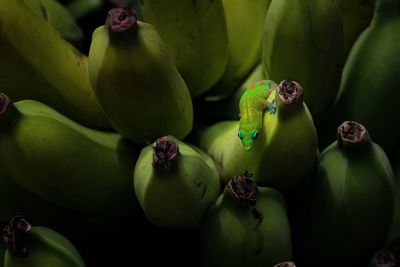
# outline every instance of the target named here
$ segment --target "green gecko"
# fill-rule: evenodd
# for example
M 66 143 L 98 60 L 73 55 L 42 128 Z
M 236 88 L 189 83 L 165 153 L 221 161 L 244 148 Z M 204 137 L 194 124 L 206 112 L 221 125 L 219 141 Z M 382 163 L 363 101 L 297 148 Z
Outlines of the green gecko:
M 239 116 L 240 116 L 238 136 L 241 140 L 245 151 L 250 151 L 254 146 L 254 142 L 257 138 L 262 128 L 263 113 L 266 109 L 272 114 L 276 112 L 275 100 L 268 102 L 267 99 L 272 91 L 276 89 L 278 85 L 270 80 L 261 80 L 261 81 L 254 83 L 246 89 L 240 99 L 239 106 L 240 112 Z

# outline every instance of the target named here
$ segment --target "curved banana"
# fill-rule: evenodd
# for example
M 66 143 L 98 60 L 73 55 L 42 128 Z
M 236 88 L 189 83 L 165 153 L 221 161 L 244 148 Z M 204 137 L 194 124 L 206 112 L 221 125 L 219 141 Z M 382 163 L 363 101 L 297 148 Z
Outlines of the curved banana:
M 266 17 L 265 23 L 262 61 L 266 78 L 278 81 L 286 79 L 297 80 L 305 89 L 304 99 L 312 115 L 315 122 L 319 122 L 333 103 L 338 93 L 340 78 L 343 53 L 343 34 L 339 10 L 335 0 L 289 0 L 285 1 L 272 1 Z
M 303 182 L 312 167 L 318 152 L 316 131 L 310 114 L 302 98 L 303 91 L 300 85 L 293 81 L 285 80 L 280 83 L 276 91 L 272 91 L 267 101 L 276 103 L 276 113 L 265 112 L 262 119 L 262 129 L 254 143 L 254 148 L 247 153 L 243 148 L 241 140 L 238 136 L 238 121 L 227 121 L 218 123 L 206 129 L 200 136 L 199 146 L 213 157 L 220 169 L 220 175 L 223 182 L 228 182 L 229 177 L 246 169 L 253 173 L 253 179 L 261 186 L 270 186 L 276 188 L 285 193 L 290 191 Z
M 175 63 L 178 69 L 188 86 L 191 96 L 194 97 L 206 92 L 220 79 L 224 72 L 228 61 L 228 36 L 223 7 L 222 0 L 196 0 L 192 1 L 184 0 L 140 0 L 139 4 L 145 22 L 152 24 L 160 34 L 162 39 L 165 43 L 167 51 L 171 53 Z
M 14 0 L 12 1 L 1 1 L 0 6 L 0 88 L 14 100 L 33 99 L 43 102 L 76 121 L 91 127 L 100 128 L 110 128 L 109 124 L 90 86 L 87 68 L 87 58 L 66 41 L 42 18 L 38 15 L 22 0 Z
M 79 46 L 83 40 L 83 33 L 79 26 L 72 15 L 67 8 L 55 0 L 25 0 L 25 3 L 29 5 L 33 10 L 47 21 L 61 36 L 74 45 Z
M 263 35 L 263 31 L 265 19 L 271 0 L 255 0 L 251 1 L 245 0 L 222 0 L 227 27 L 229 57 L 227 66 L 223 75 L 214 87 L 206 93 L 209 96 L 218 97 L 222 98 L 227 96 L 240 85 L 240 83 L 256 64 L 261 61 L 261 52 Z
M 308 200 L 303 203 L 304 210 L 299 221 L 291 223 L 298 226 L 294 251 L 298 254 L 297 263 L 302 266 L 312 266 L 317 262 L 324 262 L 324 266 L 328 267 L 367 266 L 370 256 L 377 250 L 383 247 L 391 226 L 394 202 L 393 189 L 394 175 L 388 159 L 381 147 L 372 141 L 365 127 L 357 122 L 347 121 L 339 126 L 337 132 L 339 138 L 322 152 L 318 161 L 316 173 L 310 184 L 308 192 Z
M 321 138 L 325 146 L 335 139 L 335 128 L 344 120 L 355 120 L 363 123 L 370 133 L 376 143 L 383 147 L 386 153 L 390 154 L 399 141 L 400 131 L 400 123 L 395 123 L 398 119 L 397 115 L 398 99 L 400 95 L 400 82 L 398 69 L 400 68 L 400 47 L 398 43 L 400 32 L 400 5 L 398 0 L 377 0 L 374 17 L 370 26 L 358 38 L 351 51 L 344 67 L 340 88 L 341 92 L 331 114 L 321 128 Z M 391 129 L 389 135 L 386 129 Z
M 213 161 L 206 153 L 195 147 L 184 143 L 172 136 L 167 136 L 158 139 L 151 145 L 149 145 L 143 149 L 136 164 L 134 172 L 134 186 L 136 195 L 141 206 L 148 220 L 154 225 L 166 228 L 198 228 L 204 212 L 218 196 L 220 192 L 220 182 L 217 169 Z
M 163 135 L 171 134 L 180 139 L 184 138 L 192 129 L 193 119 L 193 109 L 190 95 L 185 83 L 173 63 L 160 37 L 154 27 L 149 24 L 137 21 L 134 11 L 128 8 L 116 8 L 109 11 L 106 25 L 97 28 L 93 34 L 89 55 L 89 75 L 94 90 L 111 124 L 120 134 L 133 142 L 143 145 L 146 137 L 151 141 Z
M 283 197 L 278 191 L 271 188 L 267 188 L 257 187 L 256 183 L 249 178 L 249 173 L 245 172 L 244 174 L 234 177 L 225 188 L 224 192 L 207 211 L 204 217 L 201 227 L 201 250 L 202 266 L 232 266 L 273 267 L 274 264 L 291 259 L 291 233 L 287 216 L 285 202 Z
M 1 113 L 0 126 L 0 165 L 18 184 L 42 198 L 72 210 L 95 214 L 107 214 L 111 216 L 115 214 L 126 214 L 136 210 L 138 206 L 132 187 L 131 177 L 138 154 L 138 149 L 126 141 L 118 134 L 89 129 L 74 122 L 44 104 L 31 100 L 25 100 L 12 104 L 5 95 L 1 93 L 0 98 Z
M 37 226 L 31 226 L 29 223 L 19 216 L 14 216 L 3 230 L 3 239 L 7 245 L 7 249 L 4 256 L 4 267 L 86 267 L 79 253 L 72 243 L 63 236 L 47 227 Z

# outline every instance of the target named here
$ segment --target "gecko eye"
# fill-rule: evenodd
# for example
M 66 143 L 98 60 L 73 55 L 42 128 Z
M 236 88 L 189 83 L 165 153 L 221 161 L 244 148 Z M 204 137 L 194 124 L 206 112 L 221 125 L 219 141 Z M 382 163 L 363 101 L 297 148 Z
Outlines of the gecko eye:
M 240 139 L 242 139 L 242 137 L 240 132 L 239 130 L 237 134 Z
M 259 134 L 256 130 L 253 134 L 253 138 L 254 140 L 257 139 L 257 138 Z

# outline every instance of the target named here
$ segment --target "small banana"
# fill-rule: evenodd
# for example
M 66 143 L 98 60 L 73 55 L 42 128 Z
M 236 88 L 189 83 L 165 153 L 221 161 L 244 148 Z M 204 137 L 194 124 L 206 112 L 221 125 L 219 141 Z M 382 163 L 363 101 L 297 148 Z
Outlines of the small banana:
M 131 213 L 139 208 L 132 188 L 133 186 L 131 178 L 139 150 L 116 133 L 104 132 L 87 128 L 76 123 L 47 106 L 37 101 L 27 100 L 11 103 L 6 95 L 0 94 L 1 117 L 0 122 L 0 165 L 19 185 L 46 200 L 73 210 L 93 214 L 106 214 L 110 216 Z
M 339 8 L 334 0 L 288 0 L 284 1 L 272 1 L 267 14 L 265 22 L 262 62 L 266 78 L 278 81 L 289 79 L 298 81 L 304 88 L 304 99 L 316 123 L 322 120 L 336 98 L 339 88 L 343 51 L 343 33 Z
M 15 101 L 26 99 L 34 99 L 43 102 L 72 119 L 80 123 L 91 127 L 105 129 L 110 126 L 91 88 L 87 68 L 87 58 L 59 35 L 45 20 L 38 15 L 22 0 L 0 1 L 0 88 Z
M 193 109 L 190 94 L 184 81 L 178 72 L 159 35 L 152 25 L 138 21 L 134 11 L 129 8 L 114 8 L 109 11 L 106 25 L 99 27 L 94 31 L 89 54 L 89 75 L 92 86 L 111 124 L 121 135 L 135 143 L 145 145 L 145 137 L 152 141 L 163 135 L 171 134 L 180 139 L 184 138 L 192 129 L 193 119 Z
M 3 238 L 7 246 L 7 249 L 4 256 L 4 267 L 86 267 L 79 253 L 72 243 L 63 236 L 47 227 L 37 226 L 32 226 L 25 220 L 19 216 L 14 216 L 3 230 Z
M 234 177 L 227 185 L 223 193 L 207 211 L 204 217 L 201 227 L 201 248 L 202 266 L 233 266 L 272 267 L 274 264 L 291 259 L 291 233 L 287 216 L 285 202 L 283 197 L 278 191 L 271 188 L 266 188 L 258 187 L 255 182 L 249 179 L 250 173 L 246 172 L 241 175 Z
M 296 262 L 302 266 L 313 266 L 317 263 L 324 262 L 324 266 L 328 267 L 367 266 L 369 258 L 375 251 L 383 247 L 391 226 L 394 202 L 393 189 L 394 175 L 388 159 L 381 147 L 372 141 L 365 127 L 359 123 L 352 121 L 346 121 L 337 128 L 337 140 L 325 149 L 321 154 L 317 164 L 316 173 L 312 180 L 307 194 L 308 198 L 303 205 L 304 209 L 300 220 L 292 223 L 298 227 L 295 237 L 296 245 L 295 249 L 297 256 Z
M 195 0 L 191 1 L 185 0 L 140 0 L 139 4 L 143 17 L 144 21 L 153 25 L 159 33 L 166 46 L 167 51 L 171 53 L 176 66 L 187 84 L 189 90 L 192 97 L 196 97 L 210 89 L 222 77 L 228 62 L 229 52 L 227 30 L 222 0 Z
M 134 186 L 137 198 L 148 220 L 154 225 L 166 228 L 198 228 L 204 212 L 218 196 L 220 192 L 220 182 L 217 169 L 213 161 L 206 153 L 195 147 L 184 143 L 172 136 L 168 136 L 157 139 L 152 145 L 146 146 L 142 151 L 135 167 L 134 174 Z

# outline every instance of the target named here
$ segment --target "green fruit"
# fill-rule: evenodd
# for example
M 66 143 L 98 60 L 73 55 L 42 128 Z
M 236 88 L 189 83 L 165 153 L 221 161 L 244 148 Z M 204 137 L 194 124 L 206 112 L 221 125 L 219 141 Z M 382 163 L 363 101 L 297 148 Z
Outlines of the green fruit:
M 137 204 L 132 187 L 131 177 L 138 154 L 138 149 L 117 134 L 89 129 L 74 122 L 44 104 L 31 100 L 24 100 L 11 105 L 6 95 L 0 94 L 1 112 L 2 116 L 0 120 L 0 166 L 20 185 L 29 191 L 44 199 L 73 210 L 96 214 L 108 214 L 109 216 L 128 213 L 134 211 Z
M 375 0 L 336 0 L 339 8 L 342 20 L 344 38 L 344 57 L 343 62 L 346 60 L 347 56 L 355 42 L 364 29 L 368 27 L 370 24 L 373 16 L 373 12 L 375 4 Z
M 295 260 L 302 266 L 318 266 L 314 264 L 324 262 L 324 266 L 366 266 L 369 258 L 374 252 L 383 247 L 391 226 L 394 202 L 393 189 L 394 175 L 388 159 L 381 147 L 372 141 L 365 127 L 357 122 L 347 121 L 338 127 L 338 140 L 334 142 L 321 153 L 317 166 L 316 174 L 312 181 L 308 194 L 309 199 L 304 203 L 303 215 L 299 222 L 294 222 L 297 226 L 295 239 L 296 243 L 295 249 L 298 259 Z
M 0 7 L 0 50 L 2 54 L 0 62 L 0 88 L 14 100 L 33 99 L 43 102 L 76 121 L 88 126 L 98 128 L 109 128 L 109 124 L 90 86 L 87 68 L 87 58 L 66 41 L 22 0 L 2 1 Z
M 251 1 L 245 0 L 222 0 L 227 25 L 229 57 L 227 66 L 223 75 L 214 88 L 207 92 L 207 95 L 226 97 L 235 89 L 256 64 L 261 61 L 261 51 L 264 25 L 265 19 L 271 0 L 255 0 Z
M 25 0 L 25 3 L 29 5 L 33 10 L 43 18 L 65 39 L 73 44 L 78 45 L 82 42 L 83 37 L 83 33 L 79 26 L 72 15 L 67 8 L 55 0 Z
M 159 139 L 153 144 L 146 147 L 142 150 L 134 170 L 134 186 L 137 198 L 148 220 L 154 225 L 167 228 L 198 228 L 204 212 L 215 200 L 218 196 L 220 192 L 220 182 L 215 164 L 209 156 L 199 149 L 195 147 L 184 143 L 172 136 L 167 136 Z
M 206 129 L 200 136 L 199 146 L 211 156 L 220 168 L 220 175 L 223 182 L 227 183 L 230 178 L 246 169 L 253 173 L 253 179 L 261 186 L 268 186 L 276 188 L 285 193 L 295 189 L 299 185 L 304 182 L 305 176 L 311 170 L 318 152 L 316 131 L 310 114 L 302 98 L 303 88 L 297 83 L 289 80 L 280 82 L 277 91 L 272 91 L 268 99 L 270 103 L 275 99 L 277 109 L 275 113 L 264 112 L 262 128 L 252 150 L 247 153 L 243 148 L 242 143 L 237 134 L 238 130 L 238 121 L 227 121 L 218 123 Z
M 399 74 L 400 64 L 400 48 L 399 43 L 400 21 L 400 5 L 398 0 L 377 0 L 374 17 L 370 26 L 358 38 L 351 51 L 344 67 L 340 87 L 341 93 L 331 115 L 322 128 L 321 133 L 322 140 L 324 145 L 328 144 L 335 139 L 334 130 L 342 120 L 353 120 L 358 121 L 367 127 L 374 139 L 389 155 L 399 140 L 400 132 L 400 123 L 394 123 L 398 121 L 397 112 L 398 101 L 400 84 Z M 386 129 L 391 129 L 389 135 Z
M 7 249 L 4 258 L 4 267 L 84 267 L 85 265 L 79 253 L 76 249 L 73 244 L 60 234 L 46 227 L 38 226 L 32 226 L 19 216 L 14 216 L 3 231 L 3 238 L 7 245 Z
M 254 181 L 248 179 L 249 173 L 245 173 L 232 179 L 226 187 L 223 193 L 209 209 L 204 216 L 201 228 L 201 248 L 202 266 L 233 266 L 271 267 L 280 262 L 291 259 L 291 233 L 287 216 L 284 198 L 279 192 L 271 188 L 265 188 L 257 187 Z
M 187 84 L 192 97 L 198 96 L 208 90 L 220 79 L 224 72 L 228 61 L 228 42 L 227 31 L 222 0 L 198 0 L 194 1 L 180 0 L 143 0 L 138 2 L 143 15 L 144 21 L 153 25 L 159 33 L 166 46 L 167 51 L 171 53 L 175 63 L 179 71 Z
M 173 63 L 160 37 L 153 26 L 136 20 L 134 12 L 128 8 L 116 8 L 109 11 L 107 24 L 96 29 L 93 35 L 89 56 L 89 69 L 90 79 L 94 90 L 111 124 L 121 135 L 138 144 L 145 144 L 145 139 L 154 140 L 160 136 L 171 134 L 180 139 L 184 138 L 192 129 L 193 119 L 193 110 L 190 95 L 185 83 Z
M 335 99 L 339 88 L 340 76 L 343 53 L 343 34 L 340 15 L 338 7 L 334 0 L 288 0 L 286 1 L 272 1 L 266 17 L 262 59 L 265 75 L 268 79 L 279 81 L 289 79 L 299 82 L 305 90 L 304 98 L 315 122 L 320 121 Z

